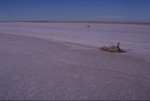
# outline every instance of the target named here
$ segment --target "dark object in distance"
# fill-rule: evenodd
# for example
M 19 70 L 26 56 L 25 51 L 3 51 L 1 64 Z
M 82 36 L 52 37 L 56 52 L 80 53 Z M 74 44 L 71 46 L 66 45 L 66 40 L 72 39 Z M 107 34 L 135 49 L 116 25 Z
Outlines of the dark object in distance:
M 88 29 L 90 26 L 91 25 L 87 25 Z

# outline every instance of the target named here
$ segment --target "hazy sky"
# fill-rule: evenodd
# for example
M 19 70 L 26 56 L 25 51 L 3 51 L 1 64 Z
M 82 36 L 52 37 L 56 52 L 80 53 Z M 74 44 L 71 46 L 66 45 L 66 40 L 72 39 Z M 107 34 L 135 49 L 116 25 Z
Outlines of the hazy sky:
M 62 21 L 67 20 L 72 21 L 139 21 L 150 22 L 150 0 L 0 0 L 0 20 L 53 20 L 51 21 L 57 20 Z

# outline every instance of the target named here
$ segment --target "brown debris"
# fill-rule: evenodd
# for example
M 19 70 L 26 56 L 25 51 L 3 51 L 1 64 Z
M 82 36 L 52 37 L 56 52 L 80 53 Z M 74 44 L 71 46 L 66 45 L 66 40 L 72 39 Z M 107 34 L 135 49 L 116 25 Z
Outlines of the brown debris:
M 116 53 L 126 52 L 121 49 L 120 48 L 120 41 L 119 43 L 118 41 L 117 46 L 112 45 L 114 46 L 104 46 L 100 48 L 100 50 L 110 52 L 118 52 Z

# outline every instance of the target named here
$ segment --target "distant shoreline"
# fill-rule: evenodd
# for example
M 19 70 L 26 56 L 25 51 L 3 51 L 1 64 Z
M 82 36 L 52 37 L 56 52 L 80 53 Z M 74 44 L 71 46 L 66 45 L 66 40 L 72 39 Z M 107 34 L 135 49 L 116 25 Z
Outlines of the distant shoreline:
M 91 23 L 104 24 L 130 24 L 143 25 L 150 25 L 150 22 L 107 22 L 103 21 L 105 22 L 101 21 L 0 21 L 0 23 L 11 22 L 27 22 L 40 23 Z

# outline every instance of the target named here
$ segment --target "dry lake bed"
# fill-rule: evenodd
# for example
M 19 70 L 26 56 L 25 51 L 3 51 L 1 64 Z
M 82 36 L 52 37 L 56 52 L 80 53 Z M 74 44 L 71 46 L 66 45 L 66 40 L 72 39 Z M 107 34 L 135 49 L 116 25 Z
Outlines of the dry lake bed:
M 83 23 L 40 23 L 18 22 L 1 23 L 0 24 L 0 100 L 150 100 L 150 26 L 148 25 L 117 24 L 105 24 Z M 105 52 L 98 50 L 99 47 L 107 45 L 115 44 L 120 41 L 120 47 L 126 51 L 126 53 L 111 53 Z M 87 27 L 88 24 L 91 27 Z

